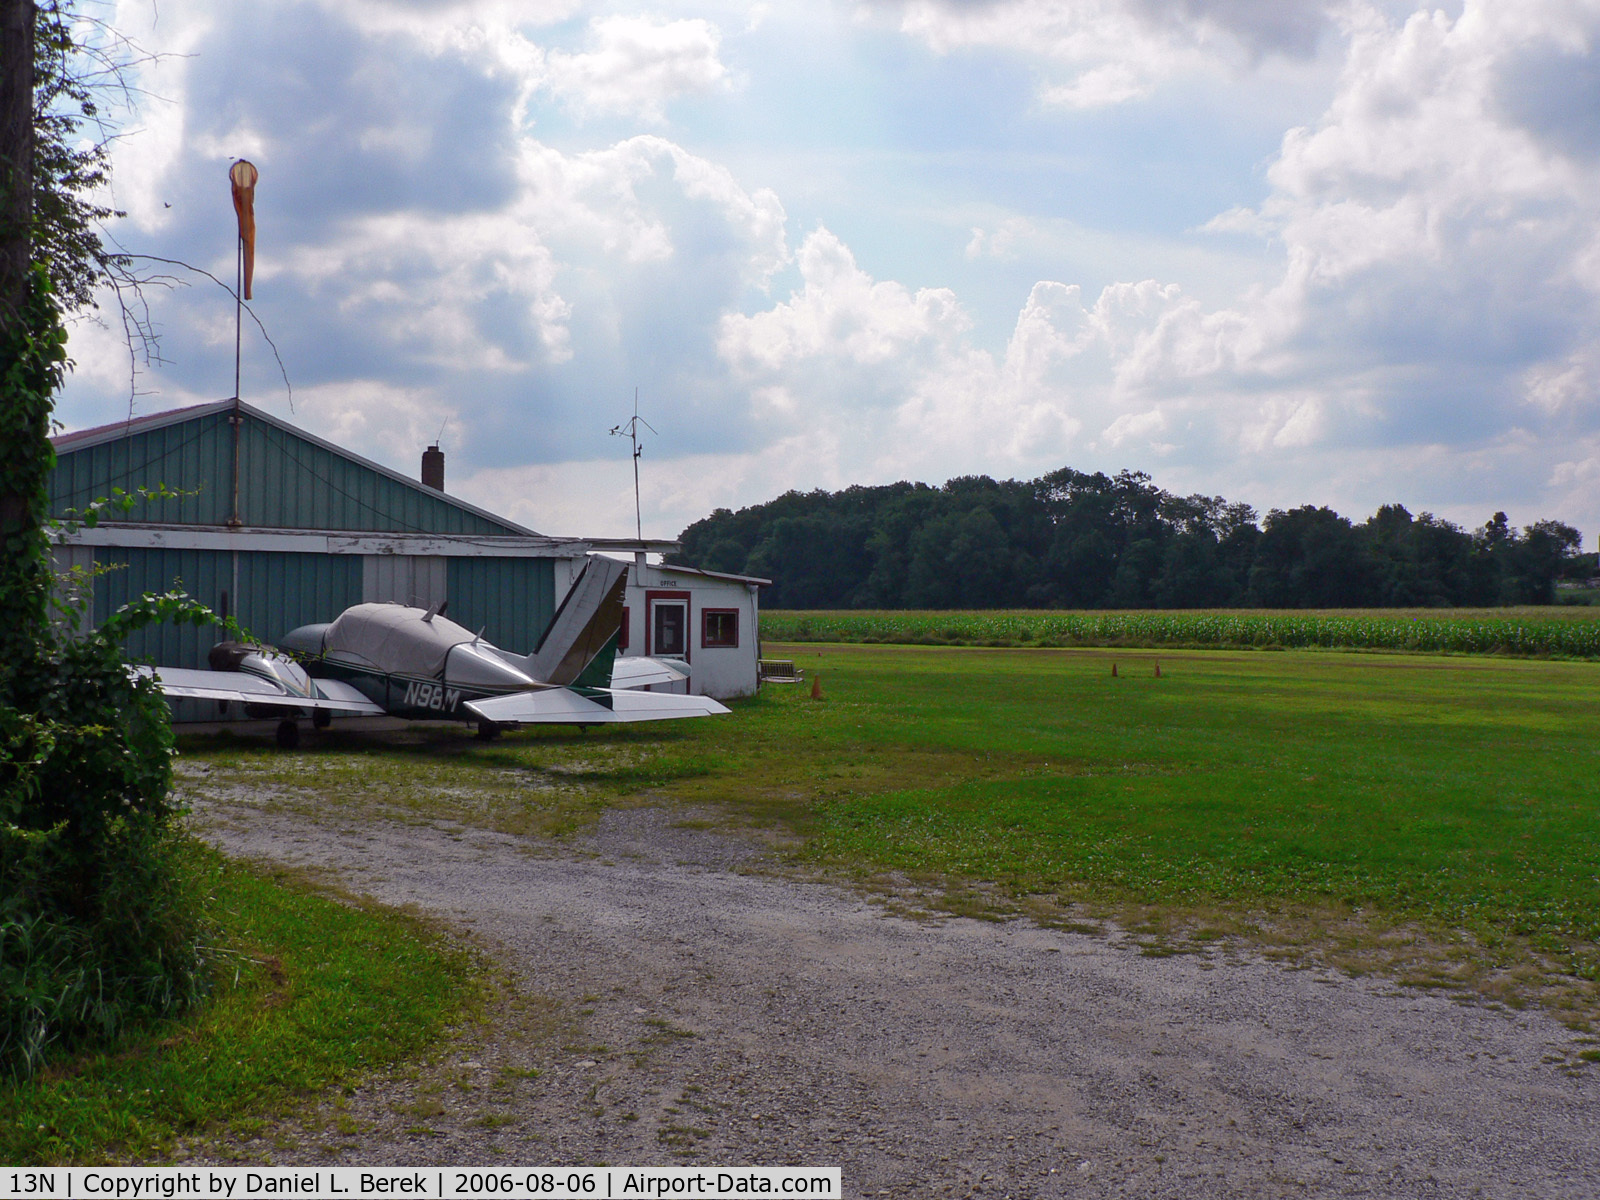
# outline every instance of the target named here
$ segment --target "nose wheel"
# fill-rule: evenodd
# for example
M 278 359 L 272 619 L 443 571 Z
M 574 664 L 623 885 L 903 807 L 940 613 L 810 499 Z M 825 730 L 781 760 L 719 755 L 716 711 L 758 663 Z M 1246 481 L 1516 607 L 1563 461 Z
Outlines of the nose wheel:
M 295 749 L 299 743 L 299 730 L 297 722 L 291 719 L 284 719 L 278 724 L 276 732 L 276 744 L 280 749 L 289 750 Z

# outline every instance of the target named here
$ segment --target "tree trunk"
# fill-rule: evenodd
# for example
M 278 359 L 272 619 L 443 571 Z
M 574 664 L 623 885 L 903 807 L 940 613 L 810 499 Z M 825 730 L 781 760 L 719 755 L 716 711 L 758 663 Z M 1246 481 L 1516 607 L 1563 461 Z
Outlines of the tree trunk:
M 29 287 L 31 253 L 35 0 L 0 0 L 0 343 L 5 343 L 25 305 Z
M 49 438 L 49 416 L 64 354 L 64 334 L 48 292 L 37 284 L 32 263 L 35 0 L 0 0 L 0 686 L 34 650 L 45 629 L 49 580 L 49 548 L 42 525 L 47 515 L 47 484 L 54 457 Z

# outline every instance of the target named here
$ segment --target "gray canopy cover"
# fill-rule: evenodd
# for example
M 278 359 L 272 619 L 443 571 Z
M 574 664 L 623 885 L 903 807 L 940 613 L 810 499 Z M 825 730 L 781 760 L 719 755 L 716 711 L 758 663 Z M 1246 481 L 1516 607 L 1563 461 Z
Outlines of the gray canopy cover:
M 472 632 L 437 614 L 425 622 L 423 609 L 392 603 L 365 603 L 348 608 L 328 627 L 324 639 L 324 654 L 341 657 L 393 674 L 433 677 L 440 675 L 448 652 L 453 646 L 477 640 Z

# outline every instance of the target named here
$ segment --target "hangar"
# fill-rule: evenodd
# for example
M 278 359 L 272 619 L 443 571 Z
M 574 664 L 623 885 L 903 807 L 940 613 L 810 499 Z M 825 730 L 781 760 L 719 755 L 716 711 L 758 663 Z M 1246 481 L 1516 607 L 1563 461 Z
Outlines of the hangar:
M 664 553 L 676 548 L 670 541 L 548 537 L 444 493 L 444 456 L 435 446 L 423 453 L 420 481 L 371 461 L 232 398 L 57 436 L 50 511 L 58 519 L 114 492 L 166 486 L 185 495 L 142 503 L 124 517 L 62 531 L 55 549 L 57 570 L 95 566 L 91 622 L 143 593 L 181 588 L 269 644 L 299 625 L 328 620 L 356 603 L 391 600 L 425 607 L 448 600 L 450 617 L 502 647 L 531 651 L 590 552 Z M 172 666 L 203 667 L 217 635 L 213 628 L 168 625 L 144 629 L 128 640 L 130 657 Z M 721 669 L 698 680 L 687 640 L 681 656 L 691 667 L 690 690 L 706 695 L 748 694 L 742 687 L 723 691 L 728 654 L 710 656 Z M 748 613 L 750 673 L 755 671 L 755 611 L 745 583 L 727 582 Z M 173 714 L 179 720 L 215 717 L 205 702 L 179 701 Z

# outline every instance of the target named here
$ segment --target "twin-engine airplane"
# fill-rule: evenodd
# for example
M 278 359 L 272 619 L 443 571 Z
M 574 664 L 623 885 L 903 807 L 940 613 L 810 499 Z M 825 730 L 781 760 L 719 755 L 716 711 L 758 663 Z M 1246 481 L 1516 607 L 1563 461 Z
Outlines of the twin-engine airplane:
M 477 720 L 479 737 L 495 737 L 502 727 L 541 723 L 588 725 L 726 714 L 730 710 L 708 697 L 634 690 L 686 678 L 676 666 L 653 659 L 616 657 L 627 568 L 612 559 L 590 558 L 531 654 L 504 651 L 444 617 L 442 605 L 427 610 L 393 603 L 365 603 L 348 608 L 332 623 L 301 626 L 280 639 L 278 649 L 225 641 L 212 648 L 210 670 L 150 667 L 167 697 L 241 701 L 251 716 L 278 717 L 277 744 L 288 749 L 298 744 L 298 717 L 308 712 L 318 729 L 326 726 L 334 713 L 395 716 L 410 719 Z

